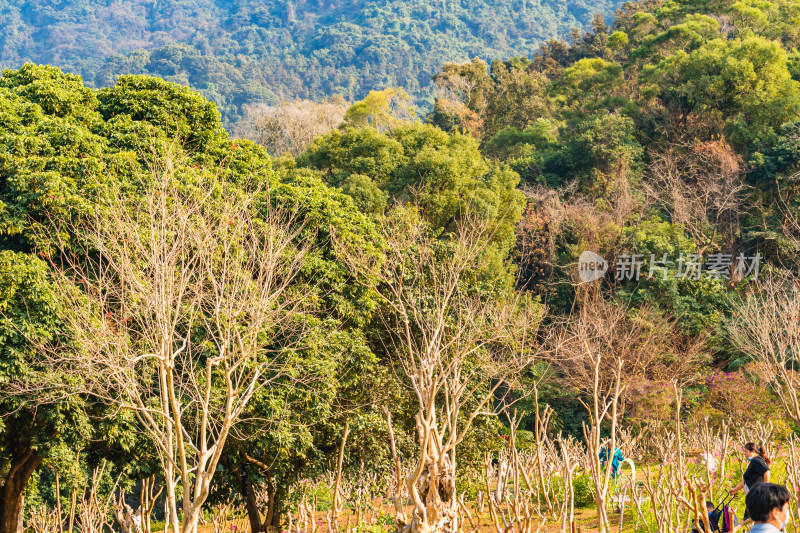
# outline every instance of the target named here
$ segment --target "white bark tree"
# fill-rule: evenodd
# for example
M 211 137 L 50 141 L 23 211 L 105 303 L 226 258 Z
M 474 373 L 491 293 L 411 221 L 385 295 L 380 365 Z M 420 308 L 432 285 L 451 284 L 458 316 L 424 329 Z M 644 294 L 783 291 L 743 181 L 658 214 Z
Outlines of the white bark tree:
M 415 466 L 404 481 L 414 506 L 409 517 L 398 515 L 395 527 L 406 533 L 458 532 L 456 485 L 457 446 L 462 442 L 475 418 L 482 414 L 493 414 L 495 395 L 529 365 L 537 350 L 531 339 L 542 316 L 542 309 L 516 294 L 479 284 L 482 253 L 491 242 L 491 228 L 477 217 L 465 216 L 459 219 L 452 234 L 438 235 L 422 221 L 413 208 L 396 210 L 383 225 L 382 233 L 386 241 L 385 260 L 366 262 L 357 250 L 350 250 L 348 261 L 354 270 L 362 272 L 383 302 L 377 313 L 384 325 L 386 351 L 402 371 L 417 402 L 416 426 L 419 449 Z
M 800 376 L 797 371 L 800 360 L 800 283 L 793 279 L 780 279 L 776 277 L 759 281 L 755 291 L 735 302 L 734 314 L 729 325 L 731 340 L 744 353 L 752 358 L 756 372 L 766 385 L 773 387 L 781 401 L 785 411 L 796 423 L 800 423 Z
M 134 413 L 158 451 L 163 466 L 172 532 L 196 532 L 198 521 L 227 438 L 235 430 L 253 396 L 267 387 L 290 386 L 301 372 L 292 367 L 292 355 L 309 333 L 302 319 L 311 290 L 295 285 L 307 248 L 299 234 L 303 228 L 291 208 L 272 206 L 265 190 L 244 190 L 226 181 L 220 174 L 188 165 L 176 146 L 154 147 L 151 171 L 128 186 L 110 185 L 95 215 L 79 223 L 65 225 L 77 238 L 62 243 L 59 259 L 54 262 L 57 292 L 66 303 L 63 319 L 74 339 L 67 345 L 41 347 L 41 352 L 49 364 L 75 376 L 75 392 L 85 392 Z M 183 521 L 177 522 L 179 497 Z
M 618 446 L 618 429 L 624 407 L 625 394 L 630 384 L 640 379 L 667 372 L 684 382 L 688 381 L 703 352 L 703 341 L 681 343 L 672 323 L 646 307 L 635 311 L 605 300 L 596 287 L 586 287 L 578 297 L 579 307 L 565 325 L 557 340 L 555 361 L 562 371 L 564 383 L 574 389 L 589 418 L 583 429 L 589 455 L 590 471 L 595 494 L 597 513 L 597 526 L 600 531 L 610 531 L 610 525 L 606 506 L 612 479 L 610 464 L 614 449 Z M 601 437 L 604 423 L 610 426 L 609 440 Z M 598 455 L 607 446 L 605 469 Z

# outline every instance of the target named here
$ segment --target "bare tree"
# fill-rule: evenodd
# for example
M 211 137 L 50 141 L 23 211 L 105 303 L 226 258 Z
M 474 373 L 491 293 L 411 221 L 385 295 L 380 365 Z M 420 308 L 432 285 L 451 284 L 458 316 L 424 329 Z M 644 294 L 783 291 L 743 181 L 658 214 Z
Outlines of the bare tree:
M 158 451 L 164 470 L 167 503 L 173 532 L 178 533 L 178 494 L 182 494 L 182 532 L 194 532 L 227 438 L 235 430 L 253 396 L 267 388 L 296 383 L 287 378 L 293 355 L 308 334 L 301 317 L 310 291 L 294 286 L 307 248 L 299 234 L 303 228 L 291 208 L 274 206 L 264 190 L 244 191 L 223 179 L 220 173 L 191 167 L 183 161 L 179 146 L 154 146 L 150 172 L 129 186 L 110 184 L 95 214 L 79 224 L 66 224 L 76 239 L 61 243 L 60 256 L 54 263 L 57 294 L 66 302 L 63 318 L 73 338 L 69 344 L 40 347 L 48 365 L 74 376 L 71 393 L 86 392 L 122 409 L 133 411 Z
M 124 491 L 120 491 L 118 499 L 114 503 L 112 507 L 114 517 L 123 533 L 141 533 L 141 515 L 139 511 L 135 511 L 126 503 Z
M 787 199 L 784 199 L 783 195 L 779 189 L 774 197 L 783 218 L 781 233 L 785 239 L 793 246 L 796 257 L 800 252 L 800 213 L 790 207 L 787 202 L 791 195 L 787 193 Z M 793 182 L 800 176 L 800 171 L 792 176 Z
M 116 482 L 107 495 L 103 496 L 99 493 L 100 482 L 106 470 L 107 462 L 103 460 L 100 466 L 94 469 L 88 487 L 89 493 L 84 492 L 77 506 L 77 525 L 81 533 L 101 533 L 106 530 L 112 530 L 112 512 L 114 505 L 114 495 L 117 483 Z
M 52 533 L 60 530 L 61 517 L 57 509 L 50 509 L 45 505 L 40 505 L 29 509 L 29 518 L 27 527 L 35 533 Z
M 343 100 L 332 100 L 318 103 L 307 100 L 296 100 L 275 106 L 263 104 L 254 104 L 247 107 L 245 123 L 249 125 L 239 133 L 250 138 L 266 147 L 269 153 L 274 156 L 292 155 L 296 157 L 309 147 L 315 137 L 326 134 L 337 127 L 342 123 L 347 107 Z
M 602 208 L 589 197 L 578 190 L 578 183 L 575 181 L 559 189 L 551 189 L 541 185 L 527 185 L 522 189 L 528 200 L 528 207 L 516 227 L 518 273 L 518 286 L 545 294 L 552 289 L 548 279 L 560 271 L 564 273 L 556 258 L 556 250 L 575 235 L 580 235 L 583 249 L 592 250 L 605 257 L 613 257 L 623 248 L 624 242 L 616 221 L 619 213 Z M 575 283 L 579 283 L 577 268 L 569 271 Z
M 800 376 L 797 372 L 800 361 L 800 285 L 796 279 L 783 279 L 772 277 L 758 282 L 757 289 L 750 294 L 739 299 L 735 303 L 734 315 L 729 324 L 729 331 L 732 342 L 744 353 L 753 359 L 755 371 L 764 382 L 774 388 L 786 412 L 796 423 L 800 423 Z
M 692 343 L 688 347 L 674 342 L 673 324 L 654 312 L 645 308 L 634 312 L 622 305 L 606 301 L 595 286 L 588 286 L 578 295 L 579 308 L 567 322 L 557 340 L 555 361 L 561 369 L 565 383 L 578 392 L 578 398 L 589 416 L 589 423 L 584 425 L 584 435 L 589 454 L 591 476 L 595 491 L 598 530 L 608 531 L 610 527 L 606 506 L 611 480 L 611 459 L 618 444 L 618 429 L 624 405 L 623 399 L 629 384 L 646 376 L 660 367 L 678 377 L 689 377 L 703 345 Z M 607 422 L 610 426 L 610 440 L 601 439 L 601 426 Z M 601 451 L 607 447 L 605 469 L 600 457 Z
M 719 140 L 671 146 L 666 149 L 651 152 L 652 163 L 650 167 L 651 181 L 648 190 L 651 197 L 663 205 L 670 214 L 672 221 L 683 226 L 700 245 L 699 253 L 711 246 L 721 237 L 732 245 L 738 230 L 739 217 L 742 211 L 743 194 L 746 188 L 743 178 L 742 160 L 726 142 Z M 721 228 L 722 234 L 717 233 Z
M 139 499 L 139 508 L 137 511 L 140 517 L 142 533 L 151 533 L 151 516 L 157 501 L 164 489 L 163 485 L 157 489 L 154 475 L 141 480 L 141 485 Z
M 471 287 L 469 280 L 479 275 L 481 255 L 491 240 L 491 230 L 484 221 L 472 216 L 461 216 L 454 233 L 439 237 L 422 221 L 414 209 L 398 209 L 383 223 L 382 234 L 386 241 L 384 261 L 368 262 L 358 250 L 348 250 L 348 260 L 354 270 L 362 272 L 383 302 L 377 313 L 383 322 L 386 335 L 384 347 L 405 375 L 419 407 L 415 417 L 419 449 L 415 466 L 404 481 L 414 506 L 409 519 L 397 516 L 396 526 L 406 532 L 457 531 L 458 501 L 456 495 L 456 451 L 477 415 L 493 413 L 493 397 L 529 364 L 536 351 L 531 338 L 542 316 L 541 308 L 515 294 Z

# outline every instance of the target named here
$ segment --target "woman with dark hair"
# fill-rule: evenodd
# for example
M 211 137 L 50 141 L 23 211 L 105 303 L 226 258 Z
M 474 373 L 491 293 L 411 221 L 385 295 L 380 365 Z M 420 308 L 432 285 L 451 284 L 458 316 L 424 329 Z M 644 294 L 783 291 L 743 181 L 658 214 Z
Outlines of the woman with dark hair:
M 747 468 L 743 474 L 743 481 L 729 491 L 730 494 L 734 494 L 743 489 L 747 495 L 751 489 L 757 485 L 765 482 L 769 482 L 770 476 L 770 460 L 765 450 L 760 446 L 750 442 L 745 445 L 743 450 L 748 462 Z M 749 516 L 749 511 L 746 507 L 744 518 L 746 521 Z

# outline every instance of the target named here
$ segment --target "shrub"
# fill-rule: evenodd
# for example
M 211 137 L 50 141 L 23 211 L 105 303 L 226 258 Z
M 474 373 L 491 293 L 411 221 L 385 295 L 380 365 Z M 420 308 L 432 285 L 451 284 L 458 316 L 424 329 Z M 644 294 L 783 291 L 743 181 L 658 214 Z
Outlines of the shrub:
M 574 478 L 573 484 L 575 495 L 575 506 L 578 508 L 584 508 L 593 507 L 595 504 L 595 498 L 590 477 L 585 473 Z

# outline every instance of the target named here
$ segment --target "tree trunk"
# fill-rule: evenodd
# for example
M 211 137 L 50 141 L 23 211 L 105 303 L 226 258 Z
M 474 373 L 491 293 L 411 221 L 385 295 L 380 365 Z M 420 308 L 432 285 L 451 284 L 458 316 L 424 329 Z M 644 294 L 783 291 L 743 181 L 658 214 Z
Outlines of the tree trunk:
M 286 509 L 286 503 L 288 499 L 288 483 L 283 482 L 279 479 L 276 480 L 274 486 L 272 478 L 269 478 L 268 483 L 271 490 L 268 514 L 265 520 L 265 524 L 268 524 L 272 529 L 272 531 L 281 531 L 283 514 Z
M 24 513 L 20 512 L 18 517 L 17 528 L 17 533 L 23 533 L 23 514 Z M 24 507 L 24 494 L 21 499 L 20 508 L 21 511 Z
M 180 520 L 177 508 L 176 483 L 173 477 L 173 468 L 171 463 L 167 461 L 167 467 L 165 471 L 166 501 L 165 508 L 165 528 L 164 532 L 167 533 L 168 525 L 174 533 L 180 533 Z
M 255 493 L 252 489 L 251 484 L 245 472 L 243 477 L 242 488 L 245 498 L 245 504 L 251 529 L 251 533 L 261 533 L 265 529 L 262 524 L 261 517 L 256 500 Z
M 412 512 L 409 523 L 403 528 L 403 533 L 457 533 L 457 523 L 458 503 L 456 498 L 454 466 L 448 454 L 443 454 L 438 457 L 428 459 L 413 489 L 408 487 L 410 492 L 416 491 L 419 497 L 419 501 Z M 407 478 L 407 483 L 414 481 Z
M 0 489 L 0 533 L 22 533 L 22 526 L 23 494 L 29 479 L 37 467 L 41 464 L 42 458 L 38 456 L 28 444 L 16 444 L 12 447 L 11 454 L 10 469 L 4 484 Z
M 189 510 L 184 512 L 183 519 L 181 525 L 181 529 L 182 533 L 197 533 L 198 527 L 198 521 L 200 513 L 203 509 L 199 508 L 193 508 Z
M 226 453 L 220 459 L 221 464 L 236 476 L 239 481 L 240 491 L 244 500 L 252 533 L 261 533 L 280 529 L 280 515 L 275 512 L 276 490 L 271 470 L 267 465 L 244 452 L 243 455 L 246 461 L 260 469 L 267 479 L 267 507 L 263 521 L 259 508 L 255 491 L 247 471 L 247 464 L 243 463 L 234 467 Z
M 263 524 L 253 488 L 248 475 L 246 466 L 244 464 L 233 466 L 227 455 L 223 455 L 220 461 L 222 465 L 237 477 L 241 494 L 244 501 L 250 525 L 250 529 L 251 533 L 260 533 L 266 529 Z

